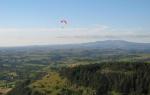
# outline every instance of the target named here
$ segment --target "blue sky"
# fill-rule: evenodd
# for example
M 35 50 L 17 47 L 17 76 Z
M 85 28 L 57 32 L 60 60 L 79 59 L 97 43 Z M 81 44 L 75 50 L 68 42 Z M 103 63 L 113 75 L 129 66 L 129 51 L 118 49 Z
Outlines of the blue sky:
M 150 0 L 1 0 L 0 3 L 0 42 L 1 46 L 15 46 L 24 45 L 47 44 L 58 44 L 71 43 L 70 39 L 76 43 L 81 42 L 85 42 L 101 40 L 117 39 L 133 41 L 138 42 L 150 42 L 150 33 L 149 29 L 150 25 Z M 61 29 L 60 19 L 64 19 L 68 21 L 68 25 L 65 26 L 65 28 Z M 22 40 L 19 38 L 23 38 Z

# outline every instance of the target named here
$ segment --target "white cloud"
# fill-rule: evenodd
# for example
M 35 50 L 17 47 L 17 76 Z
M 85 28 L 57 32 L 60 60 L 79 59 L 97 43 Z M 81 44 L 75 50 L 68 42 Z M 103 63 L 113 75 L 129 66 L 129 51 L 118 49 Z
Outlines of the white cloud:
M 107 26 L 103 25 L 94 25 L 96 26 L 85 28 L 55 28 L 51 29 L 47 28 L 4 28 L 0 28 L 0 46 L 12 46 L 27 45 L 31 45 L 50 44 L 55 44 L 74 43 L 80 43 L 93 41 L 104 40 L 111 40 L 115 39 L 120 40 L 124 40 L 138 42 L 150 42 L 150 31 L 147 31 L 143 29 L 117 29 L 111 28 Z

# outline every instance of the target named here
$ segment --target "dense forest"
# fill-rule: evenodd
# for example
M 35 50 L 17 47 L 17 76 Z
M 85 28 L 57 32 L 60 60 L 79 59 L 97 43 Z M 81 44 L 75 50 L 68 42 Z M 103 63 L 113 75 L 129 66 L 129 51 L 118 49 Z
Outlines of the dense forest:
M 71 82 L 81 86 L 90 87 L 96 91 L 96 95 L 149 95 L 150 93 L 150 64 L 144 63 L 137 63 L 139 62 L 134 63 L 130 62 L 125 63 L 123 62 L 119 63 L 115 63 L 111 62 L 113 63 L 109 63 L 97 64 L 80 66 L 72 68 L 68 68 L 61 72 L 63 76 L 67 77 Z
M 58 72 L 54 72 L 46 76 L 43 79 L 36 81 L 27 80 L 21 84 L 20 84 L 7 95 L 149 95 L 150 93 L 150 64 L 146 63 L 123 62 L 119 63 L 111 63 L 92 64 L 88 65 L 79 65 L 81 66 L 63 68 Z

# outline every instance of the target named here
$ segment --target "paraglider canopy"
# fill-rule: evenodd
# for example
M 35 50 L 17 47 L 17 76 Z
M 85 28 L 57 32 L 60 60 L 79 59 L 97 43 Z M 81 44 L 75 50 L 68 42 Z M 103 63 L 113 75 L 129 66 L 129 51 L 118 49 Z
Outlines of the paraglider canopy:
M 61 20 L 60 23 L 63 24 L 67 24 L 67 20 Z
M 60 19 L 61 28 L 65 28 L 66 27 L 68 23 L 67 20 L 63 19 L 61 21 Z

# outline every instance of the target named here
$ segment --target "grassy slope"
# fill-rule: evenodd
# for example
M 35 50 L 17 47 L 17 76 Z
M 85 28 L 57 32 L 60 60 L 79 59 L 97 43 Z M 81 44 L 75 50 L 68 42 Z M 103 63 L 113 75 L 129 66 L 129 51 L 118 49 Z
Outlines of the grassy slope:
M 78 86 L 74 84 L 70 83 L 70 81 L 69 81 L 65 78 L 63 78 L 63 77 L 58 74 L 60 73 L 54 72 L 50 72 L 49 74 L 42 78 L 42 79 L 28 84 L 20 90 L 17 89 L 20 87 L 16 87 L 16 89 L 14 89 L 7 94 L 10 95 L 21 95 L 19 94 L 24 95 L 94 95 L 95 91 L 90 88 L 81 86 Z M 25 92 L 27 93 L 22 93 Z M 19 92 L 20 91 L 22 92 Z

